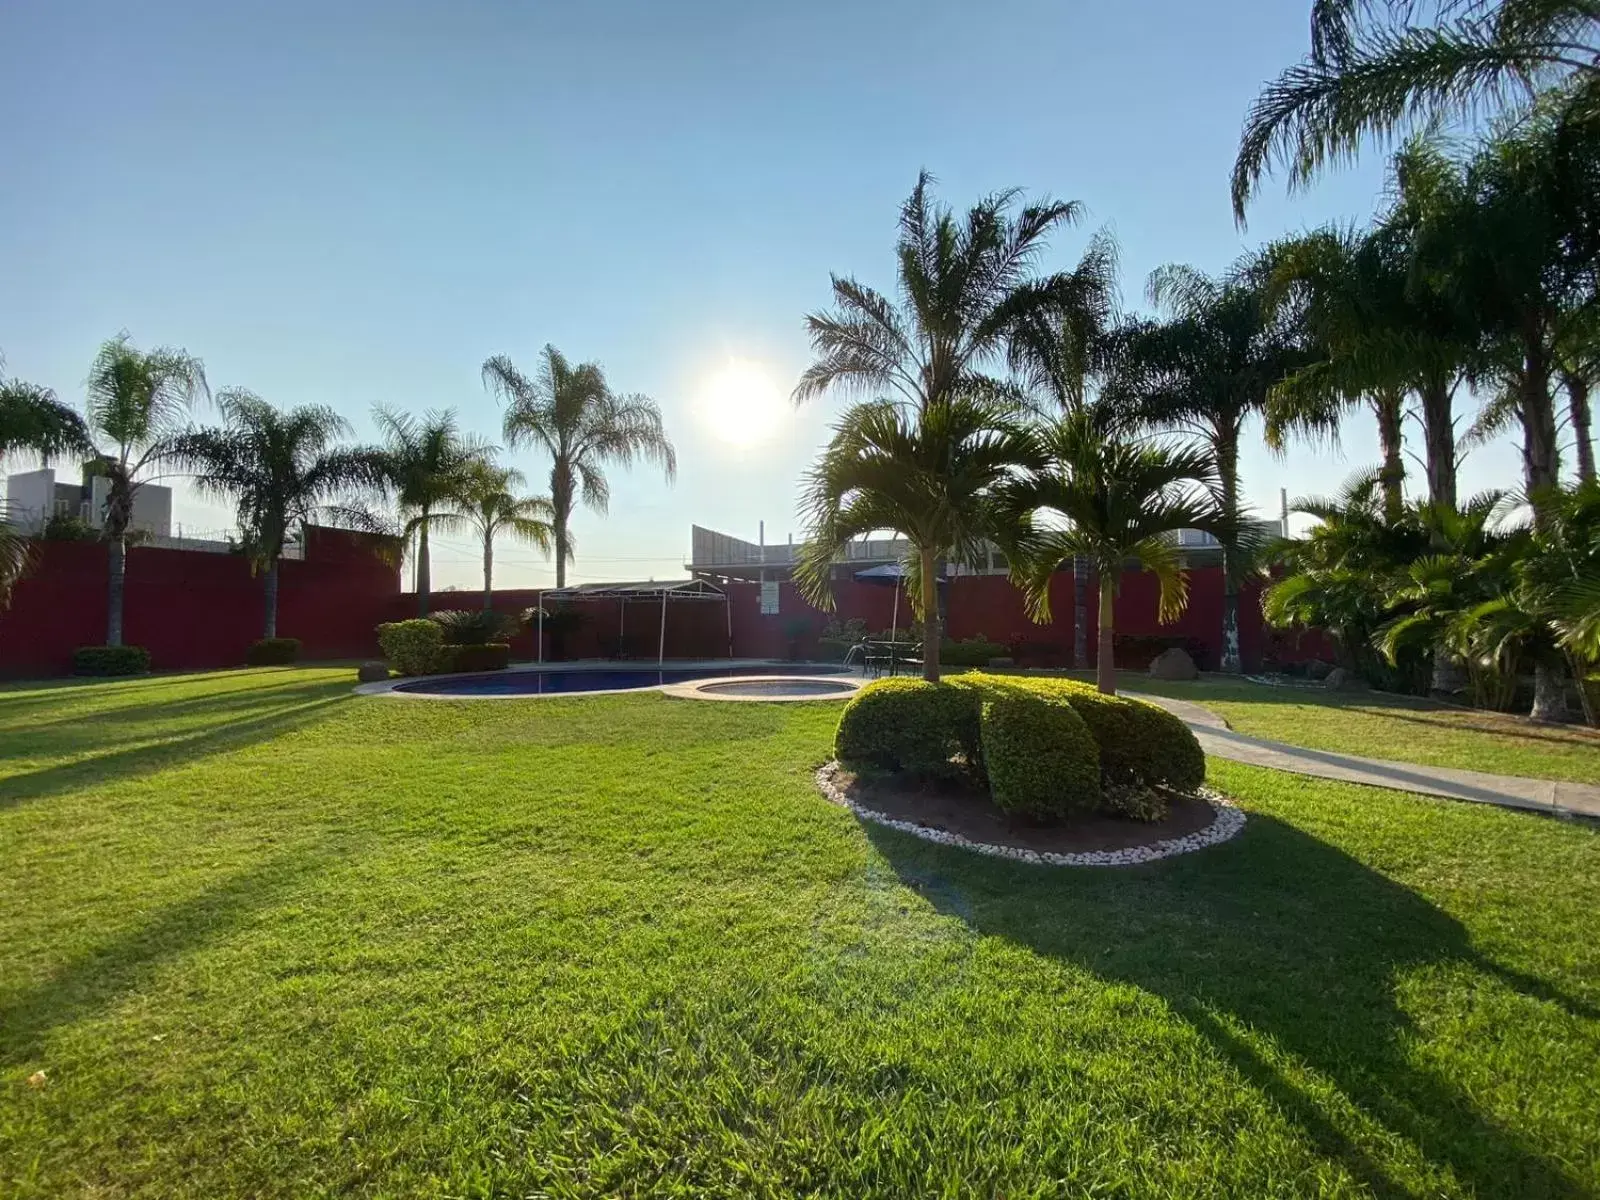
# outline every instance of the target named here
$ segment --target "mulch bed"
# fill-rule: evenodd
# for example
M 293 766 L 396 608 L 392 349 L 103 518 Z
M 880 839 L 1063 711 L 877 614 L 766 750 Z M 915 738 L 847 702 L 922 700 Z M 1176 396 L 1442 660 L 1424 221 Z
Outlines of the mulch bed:
M 952 833 L 973 842 L 1053 854 L 1074 854 L 1132 849 L 1194 834 L 1211 826 L 1217 813 L 1203 797 L 1169 793 L 1170 812 L 1162 822 L 1145 822 L 1099 813 L 1083 814 L 1060 824 L 1042 824 L 1007 814 L 995 806 L 986 790 L 960 780 L 912 778 L 892 774 L 860 776 L 835 763 L 824 769 L 831 783 L 852 803 L 894 819 Z

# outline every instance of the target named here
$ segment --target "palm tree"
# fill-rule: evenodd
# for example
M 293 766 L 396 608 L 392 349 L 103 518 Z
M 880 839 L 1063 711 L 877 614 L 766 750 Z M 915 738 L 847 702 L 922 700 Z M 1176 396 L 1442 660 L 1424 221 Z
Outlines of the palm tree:
M 996 534 L 994 491 L 1025 457 L 1028 443 L 1013 406 L 986 397 L 958 396 L 917 408 L 887 400 L 860 402 L 845 411 L 827 448 L 804 478 L 802 508 L 810 533 L 797 561 L 795 577 L 803 593 L 821 608 L 832 608 L 830 581 L 833 564 L 854 538 L 889 529 L 907 538 L 912 559 L 906 564 L 907 590 L 924 629 L 924 678 L 939 679 L 941 630 L 937 593 L 940 562 L 949 555 L 972 561 L 986 538 Z
M 1543 88 L 1560 89 L 1575 115 L 1592 120 L 1600 111 L 1600 11 L 1591 0 L 1437 0 L 1426 8 L 1436 16 L 1435 24 L 1409 24 L 1419 6 L 1411 0 L 1313 0 L 1311 54 L 1262 90 L 1246 119 L 1232 179 L 1233 205 L 1240 221 L 1261 177 L 1275 165 L 1287 167 L 1291 186 L 1305 185 L 1329 162 L 1353 158 L 1367 137 L 1382 141 L 1409 127 L 1421 128 L 1445 119 L 1475 117 L 1486 109 L 1513 112 Z
M 416 586 L 419 617 L 429 613 L 431 589 L 430 533 L 457 523 L 446 511 L 475 467 L 487 458 L 489 447 L 482 439 L 460 433 L 453 411 L 428 410 L 421 418 L 379 407 L 373 413 L 382 439 L 386 478 L 399 503 L 403 540 L 416 536 Z
M 1110 415 L 1110 405 L 1100 403 L 1099 386 L 1105 380 L 1120 346 L 1117 324 L 1119 263 L 1117 245 L 1108 231 L 1097 234 L 1070 275 L 1081 301 L 1067 312 L 1042 312 L 1023 324 L 1011 340 L 1010 358 L 1029 395 L 1049 398 L 1044 408 L 1058 416 L 1094 410 Z M 1087 667 L 1088 596 L 1090 568 L 1087 559 L 1074 557 L 1073 663 L 1080 669 Z
M 1031 469 L 1001 486 L 1001 508 L 1009 517 L 999 522 L 1014 582 L 1025 592 L 1035 620 L 1049 620 L 1049 585 L 1052 574 L 1066 557 L 1081 557 L 1097 571 L 1100 589 L 1096 684 L 1102 693 L 1115 694 L 1114 637 L 1115 598 L 1121 573 L 1130 562 L 1157 575 L 1160 591 L 1159 610 L 1162 621 L 1176 620 L 1187 604 L 1187 579 L 1175 534 L 1182 529 L 1201 529 L 1231 543 L 1239 534 L 1220 501 L 1220 480 L 1213 457 L 1204 451 L 1152 441 L 1136 442 L 1124 438 L 1091 408 L 1069 413 L 1035 434 Z
M 550 495 L 557 589 L 565 586 L 566 564 L 574 556 L 570 520 L 578 499 L 603 515 L 609 505 L 610 485 L 603 468 L 613 464 L 629 468 L 637 459 L 660 465 L 669 484 L 675 477 L 677 455 L 664 429 L 661 411 L 647 395 L 613 393 L 598 363 L 571 364 L 553 345 L 545 346 L 537 376 L 530 379 L 504 354 L 487 359 L 482 368 L 483 385 L 508 404 L 502 428 L 507 445 L 514 448 L 531 443 L 542 446 L 551 456 Z
M 102 534 L 110 547 L 107 646 L 122 645 L 127 538 L 137 492 L 147 480 L 140 478 L 147 468 L 158 462 L 186 423 L 195 400 L 210 395 L 202 362 L 181 349 L 161 348 L 142 353 L 135 348 L 126 332 L 104 343 L 92 363 L 87 384 L 86 408 L 88 429 L 102 446 L 93 469 L 109 480 Z
M 3 375 L 4 358 L 0 355 L 0 459 L 11 453 L 19 452 L 47 459 L 66 454 L 91 455 L 94 450 L 82 417 L 75 411 L 58 400 L 52 389 Z
M 1199 437 L 1208 447 L 1218 472 L 1221 502 L 1230 529 L 1244 530 L 1239 494 L 1238 456 L 1245 422 L 1265 409 L 1271 389 L 1311 359 L 1303 334 L 1273 300 L 1269 288 L 1271 261 L 1263 252 L 1243 257 L 1225 276 L 1215 279 L 1189 266 L 1172 265 L 1156 270 L 1149 279 L 1148 297 L 1168 317 L 1164 323 L 1144 325 L 1130 332 L 1112 389 L 1119 402 L 1136 404 L 1147 424 Z M 1238 586 L 1246 564 L 1240 547 L 1223 543 L 1224 591 L 1222 671 L 1241 671 L 1238 627 Z
M 385 485 L 384 459 L 378 450 L 340 447 L 335 443 L 351 433 L 348 423 L 330 408 L 308 405 L 281 412 L 249 390 L 227 388 L 216 397 L 225 426 L 190 430 L 169 440 L 163 458 L 194 473 L 194 483 L 201 492 L 233 501 L 252 570 L 264 570 L 264 638 L 277 637 L 280 558 L 294 531 L 325 515 L 373 529 L 379 524 L 359 502 L 361 497 Z
M 475 531 L 483 543 L 483 608 L 490 611 L 493 601 L 493 545 L 497 534 L 534 545 L 547 555 L 553 546 L 552 505 L 547 497 L 521 496 L 515 491 L 526 482 L 520 472 L 479 462 L 467 475 L 453 500 L 456 507 L 452 514 Z
M 21 452 L 46 459 L 65 453 L 93 453 L 82 418 L 73 410 L 60 402 L 49 388 L 0 375 L 0 463 L 9 454 Z M 0 512 L 0 609 L 8 605 L 13 588 L 27 571 L 31 555 L 27 538 L 5 521 Z M 0 369 L 5 365 L 0 356 Z
M 833 309 L 805 318 L 815 357 L 792 393 L 797 404 L 834 391 L 867 398 L 868 403 L 848 410 L 807 484 L 807 506 L 817 526 L 806 553 L 804 584 L 815 603 L 829 604 L 827 555 L 839 552 L 850 537 L 872 530 L 856 521 L 876 511 L 912 541 L 918 561 L 913 586 L 924 613 L 925 675 L 937 679 L 940 636 L 936 583 L 941 561 L 959 550 L 977 551 L 997 455 L 1016 445 L 1015 419 L 1024 399 L 1021 389 L 987 373 L 1025 333 L 1064 321 L 1078 328 L 1092 328 L 1105 297 L 1104 272 L 1089 254 L 1082 270 L 1038 277 L 1032 269 L 1052 230 L 1079 217 L 1076 204 L 1046 201 L 1012 210 L 1019 194 L 1013 189 L 985 197 L 961 219 L 931 199 L 932 177 L 923 172 L 901 209 L 897 248 L 899 303 L 850 277 L 832 276 Z M 881 493 L 853 496 L 839 489 L 848 485 L 881 488 Z M 894 480 L 896 462 L 903 461 L 907 476 Z

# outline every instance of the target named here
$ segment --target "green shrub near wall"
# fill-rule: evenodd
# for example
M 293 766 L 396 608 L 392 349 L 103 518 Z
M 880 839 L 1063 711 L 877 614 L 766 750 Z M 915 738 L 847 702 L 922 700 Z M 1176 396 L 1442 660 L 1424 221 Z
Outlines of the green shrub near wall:
M 245 659 L 247 665 L 254 666 L 286 665 L 294 663 L 298 657 L 301 645 L 300 640 L 295 638 L 274 637 L 258 639 L 247 649 Z
M 403 621 L 381 624 L 377 628 L 380 646 L 391 667 L 402 675 L 419 675 L 437 672 L 449 665 L 450 659 L 444 648 L 444 632 L 438 623 L 424 618 L 418 618 Z
M 508 643 L 467 644 L 445 647 L 451 661 L 448 670 L 458 672 L 482 672 L 506 669 L 510 664 L 511 649 Z
M 144 674 L 150 670 L 150 653 L 145 647 L 124 645 L 120 646 L 90 646 L 77 648 L 73 656 L 73 671 L 75 675 L 108 677 Z

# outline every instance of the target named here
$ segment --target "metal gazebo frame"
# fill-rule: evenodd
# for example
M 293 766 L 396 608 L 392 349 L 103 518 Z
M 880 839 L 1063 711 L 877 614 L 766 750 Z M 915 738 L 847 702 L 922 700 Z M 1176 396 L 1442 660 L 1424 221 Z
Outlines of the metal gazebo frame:
M 720 588 L 700 579 L 678 581 L 602 584 L 585 584 L 542 591 L 535 596 L 538 613 L 536 637 L 539 664 L 543 662 L 543 636 L 544 602 L 547 598 L 562 602 L 597 600 L 618 600 L 621 618 L 625 622 L 626 602 L 659 598 L 661 607 L 658 641 L 658 667 L 663 664 L 667 605 L 669 601 L 723 602 L 726 608 L 729 658 L 733 657 L 733 639 L 730 596 Z

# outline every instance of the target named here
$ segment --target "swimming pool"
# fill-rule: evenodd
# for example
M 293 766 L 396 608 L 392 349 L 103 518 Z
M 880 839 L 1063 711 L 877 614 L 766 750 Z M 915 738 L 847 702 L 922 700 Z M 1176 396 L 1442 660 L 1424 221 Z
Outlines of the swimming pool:
M 784 664 L 654 669 L 626 667 L 567 670 L 556 669 L 516 670 L 481 674 L 418 679 L 393 686 L 392 691 L 415 695 L 450 696 L 524 696 L 642 689 L 706 679 L 766 675 L 837 675 L 841 669 L 834 664 Z

